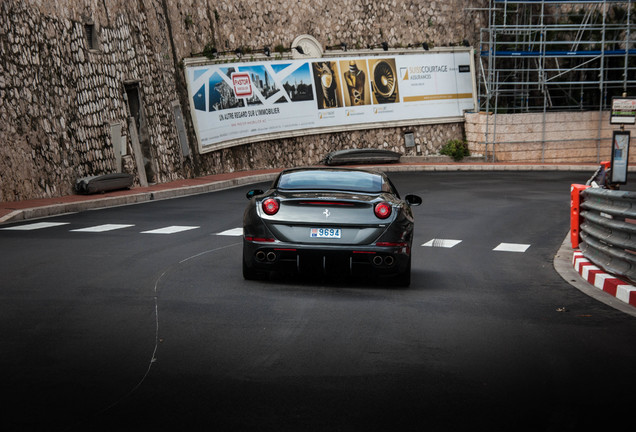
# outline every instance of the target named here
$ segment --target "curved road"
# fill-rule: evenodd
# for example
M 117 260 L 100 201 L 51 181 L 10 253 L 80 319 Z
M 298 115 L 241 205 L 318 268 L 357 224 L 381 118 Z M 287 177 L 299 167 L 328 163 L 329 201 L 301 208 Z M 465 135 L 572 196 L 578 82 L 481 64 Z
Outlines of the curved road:
M 245 282 L 240 275 L 240 229 L 246 191 L 256 185 L 190 197 L 87 212 L 0 226 L 0 320 L 2 332 L 0 375 L 5 400 L 2 430 L 175 430 L 300 431 L 471 430 L 560 431 L 616 426 L 631 418 L 632 383 L 636 382 L 636 319 L 581 293 L 556 273 L 552 261 L 569 229 L 569 184 L 584 182 L 590 174 L 570 172 L 430 172 L 390 174 L 401 193 L 419 193 L 425 203 L 417 208 L 411 288 L 387 288 L 371 280 L 349 281 L 335 276 L 324 279 L 283 277 L 261 282 Z

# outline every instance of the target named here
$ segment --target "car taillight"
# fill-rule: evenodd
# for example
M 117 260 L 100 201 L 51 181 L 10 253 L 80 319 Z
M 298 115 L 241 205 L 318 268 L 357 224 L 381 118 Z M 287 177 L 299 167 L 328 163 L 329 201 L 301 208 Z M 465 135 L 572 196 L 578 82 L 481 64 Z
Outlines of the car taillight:
M 407 247 L 409 243 L 405 242 L 378 242 L 377 241 L 376 246 L 383 247 Z
M 259 237 L 245 236 L 245 240 L 260 243 L 271 243 L 277 241 L 273 238 L 263 238 Z
M 376 204 L 374 208 L 374 212 L 377 217 L 381 219 L 385 219 L 389 217 L 390 216 L 392 211 L 392 207 L 388 203 L 384 202 L 380 202 Z
M 276 199 L 270 198 L 263 201 L 262 206 L 263 211 L 268 215 L 273 215 L 277 213 L 279 209 L 279 203 Z

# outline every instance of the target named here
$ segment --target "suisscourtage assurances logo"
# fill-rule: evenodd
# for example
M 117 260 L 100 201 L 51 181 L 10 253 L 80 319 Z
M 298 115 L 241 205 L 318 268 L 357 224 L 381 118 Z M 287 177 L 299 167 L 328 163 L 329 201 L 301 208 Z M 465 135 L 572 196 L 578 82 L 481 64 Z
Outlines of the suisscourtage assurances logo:
M 447 73 L 449 70 L 447 65 L 429 65 L 425 66 L 413 66 L 405 67 L 401 68 L 401 75 L 403 80 L 409 80 L 430 79 L 432 73 Z

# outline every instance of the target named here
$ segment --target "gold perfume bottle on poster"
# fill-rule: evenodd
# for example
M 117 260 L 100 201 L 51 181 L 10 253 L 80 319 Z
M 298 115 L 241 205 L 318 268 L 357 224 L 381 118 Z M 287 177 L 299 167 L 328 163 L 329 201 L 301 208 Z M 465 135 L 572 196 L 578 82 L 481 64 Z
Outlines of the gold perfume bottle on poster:
M 314 69 L 316 74 L 319 78 L 321 86 L 321 97 L 319 97 L 319 108 L 333 108 L 338 106 L 336 90 L 336 81 L 333 74 L 333 71 L 327 63 L 314 64 Z
M 364 105 L 365 101 L 365 97 L 364 93 L 365 87 L 365 73 L 357 67 L 356 63 L 353 60 L 349 62 L 349 70 L 343 74 L 348 89 L 350 101 L 352 106 L 360 105 Z

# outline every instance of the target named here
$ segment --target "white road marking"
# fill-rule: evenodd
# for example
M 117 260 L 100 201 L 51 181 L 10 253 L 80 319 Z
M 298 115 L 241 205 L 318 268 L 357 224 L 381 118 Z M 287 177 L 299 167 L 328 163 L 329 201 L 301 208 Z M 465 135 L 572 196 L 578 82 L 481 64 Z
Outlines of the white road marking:
M 198 226 L 170 226 L 166 227 L 153 230 L 144 231 L 140 233 L 147 234 L 172 234 L 189 230 L 197 229 L 201 227 Z
M 66 222 L 38 222 L 40 223 L 35 223 L 4 228 L 1 230 L 8 230 L 25 231 L 41 229 L 52 227 L 60 226 L 70 224 Z
M 497 246 L 497 247 L 493 249 L 493 251 L 516 252 L 522 253 L 526 251 L 531 245 L 529 244 L 524 244 L 506 243 L 502 243 Z
M 216 235 L 223 236 L 242 236 L 243 234 L 243 228 L 233 228 L 235 229 L 230 229 L 216 234 Z
M 73 230 L 70 232 L 103 232 L 121 229 L 134 226 L 133 224 L 105 224 L 101 225 Z
M 70 222 L 40 222 L 3 228 L 1 230 L 28 231 L 60 226 L 67 225 Z M 81 232 L 98 233 L 127 228 L 135 226 L 134 224 L 102 224 L 102 225 L 70 230 L 72 232 Z M 176 226 L 176 225 L 140 232 L 143 234 L 172 234 L 201 228 L 198 226 Z M 452 248 L 462 242 L 462 240 L 450 239 L 443 239 L 434 238 L 420 246 L 426 247 L 443 248 Z M 492 251 L 523 253 L 532 245 L 529 244 L 505 243 L 501 243 Z M 215 234 L 219 236 L 233 236 L 237 237 L 243 235 L 243 228 L 239 227 L 226 230 Z
M 436 247 L 451 248 L 462 242 L 462 240 L 442 239 L 433 239 L 421 245 L 427 247 Z

